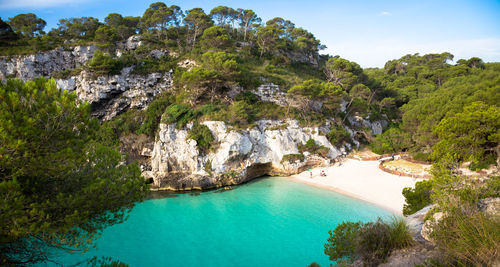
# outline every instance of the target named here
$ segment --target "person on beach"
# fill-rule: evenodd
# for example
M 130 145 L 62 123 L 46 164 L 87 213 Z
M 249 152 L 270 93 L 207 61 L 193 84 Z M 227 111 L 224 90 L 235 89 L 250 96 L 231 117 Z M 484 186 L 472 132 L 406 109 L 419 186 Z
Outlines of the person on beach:
M 310 170 L 309 171 L 311 180 L 312 178 L 312 171 Z
M 326 174 L 324 170 L 321 171 L 321 176 L 327 177 L 326 176 Z

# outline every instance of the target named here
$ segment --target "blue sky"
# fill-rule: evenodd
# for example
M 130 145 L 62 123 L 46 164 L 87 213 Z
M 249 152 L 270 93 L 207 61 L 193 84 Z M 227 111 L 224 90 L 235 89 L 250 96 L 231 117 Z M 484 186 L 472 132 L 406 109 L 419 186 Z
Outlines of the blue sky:
M 323 53 L 340 56 L 359 63 L 363 67 L 382 67 L 387 60 L 398 58 L 409 53 L 418 53 L 422 54 L 448 51 L 455 55 L 455 59 L 477 56 L 488 62 L 500 62 L 500 0 L 449 0 L 392 1 L 322 0 L 252 0 L 215 1 L 199 0 L 184 0 L 182 1 L 166 1 L 167 5 L 178 5 L 185 10 L 195 7 L 201 7 L 208 13 L 214 6 L 225 5 L 235 8 L 253 9 L 265 21 L 274 17 L 283 17 L 310 31 L 328 47 Z M 5 20 L 18 14 L 32 12 L 48 22 L 46 31 L 57 26 L 58 19 L 63 18 L 89 16 L 97 17 L 102 21 L 107 14 L 115 12 L 124 15 L 141 16 L 152 1 L 100 0 L 0 0 L 0 17 Z

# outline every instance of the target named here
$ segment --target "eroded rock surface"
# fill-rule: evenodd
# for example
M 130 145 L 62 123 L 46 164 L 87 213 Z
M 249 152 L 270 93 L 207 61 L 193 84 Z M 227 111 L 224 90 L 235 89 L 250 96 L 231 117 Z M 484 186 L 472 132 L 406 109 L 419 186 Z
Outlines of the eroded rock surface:
M 320 134 L 320 128 L 300 127 L 296 120 L 279 121 L 261 120 L 256 123 L 256 127 L 250 129 L 240 130 L 233 129 L 221 121 L 206 121 L 202 123 L 210 129 L 217 145 L 206 154 L 200 153 L 194 140 L 188 138 L 188 129 L 176 129 L 174 124 L 160 124 L 160 130 L 153 149 L 151 159 L 151 171 L 143 172 L 144 176 L 153 178 L 155 187 L 162 189 L 182 190 L 197 189 L 205 189 L 237 184 L 265 175 L 288 175 L 299 172 L 312 166 L 327 165 L 333 159 L 340 155 L 342 150 L 332 146 L 325 136 Z M 327 159 L 305 153 L 305 160 L 292 162 L 282 161 L 283 156 L 290 154 L 300 154 L 297 145 L 305 143 L 312 138 L 317 144 L 328 148 Z
M 92 105 L 92 112 L 95 117 L 104 120 L 108 120 L 130 108 L 144 109 L 153 100 L 155 96 L 163 92 L 170 90 L 172 86 L 172 75 L 170 72 L 162 73 L 153 73 L 145 75 L 132 74 L 133 67 L 128 67 L 123 69 L 119 75 L 108 75 L 95 77 L 91 74 L 84 71 L 78 76 L 72 77 L 65 79 L 58 79 L 56 82 L 60 88 L 70 91 L 75 91 L 79 99 L 88 102 Z
M 52 50 L 31 55 L 27 55 L 8 57 L 0 57 L 0 81 L 8 77 L 16 77 L 25 80 L 33 79 L 41 76 L 48 77 L 53 73 L 76 68 L 85 64 L 93 55 L 97 48 L 94 44 L 91 46 L 77 46 L 70 50 L 64 50 L 63 48 L 59 48 Z

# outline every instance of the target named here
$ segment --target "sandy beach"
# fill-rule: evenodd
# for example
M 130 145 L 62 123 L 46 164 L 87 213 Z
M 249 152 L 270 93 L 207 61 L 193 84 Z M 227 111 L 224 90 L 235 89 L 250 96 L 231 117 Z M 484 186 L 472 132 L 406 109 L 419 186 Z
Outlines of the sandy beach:
M 361 161 L 349 159 L 345 159 L 339 167 L 338 162 L 333 166 L 321 168 L 316 168 L 290 177 L 301 182 L 326 188 L 375 204 L 396 214 L 402 214 L 402 210 L 405 200 L 402 191 L 404 187 L 414 187 L 415 183 L 422 179 L 417 179 L 390 174 L 383 171 L 378 168 L 379 161 Z M 326 172 L 326 176 L 319 176 L 322 170 Z M 312 172 L 312 179 L 310 173 L 310 172 Z

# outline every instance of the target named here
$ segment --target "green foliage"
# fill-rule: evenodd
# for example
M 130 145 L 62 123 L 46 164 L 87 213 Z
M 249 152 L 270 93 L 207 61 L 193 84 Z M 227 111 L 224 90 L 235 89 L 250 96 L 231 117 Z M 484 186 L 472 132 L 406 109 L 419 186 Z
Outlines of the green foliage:
M 298 148 L 299 152 L 303 153 L 304 152 L 308 152 L 312 154 L 317 154 L 323 157 L 327 157 L 328 153 L 329 153 L 329 149 L 323 146 L 316 144 L 316 142 L 312 139 L 308 139 L 305 144 L 298 144 Z
M 143 128 L 143 123 L 145 119 L 144 111 L 132 109 L 130 109 L 109 121 L 103 122 L 98 132 L 98 138 L 103 142 L 112 146 L 115 146 L 119 144 L 119 137 L 127 135 L 133 133 L 144 133 L 139 130 Z
M 123 66 L 121 61 L 112 57 L 112 56 L 107 53 L 97 50 L 94 54 L 91 60 L 88 61 L 87 65 L 90 70 L 97 75 L 119 74 Z
M 58 25 L 60 26 L 56 29 L 53 29 L 48 35 L 60 37 L 64 40 L 72 40 L 70 39 L 90 41 L 94 39 L 96 30 L 98 29 L 101 24 L 97 18 L 89 17 L 83 17 L 79 18 L 60 19 Z
M 46 25 L 46 23 L 43 19 L 39 18 L 33 13 L 28 13 L 26 14 L 19 14 L 13 17 L 14 18 L 9 18 L 9 24 L 16 33 L 24 37 L 29 38 L 42 35 L 44 34 L 43 29 Z
M 184 22 L 192 34 L 189 39 L 188 43 L 191 43 L 193 47 L 195 46 L 197 37 L 207 28 L 213 25 L 213 23 L 209 16 L 200 8 L 193 8 L 187 12 L 186 18 L 185 16 Z
M 382 154 L 395 153 L 405 151 L 409 149 L 411 145 L 411 139 L 410 134 L 403 131 L 398 127 L 391 127 L 381 134 L 376 136 L 375 140 L 370 144 L 372 151 L 378 154 Z
M 200 100 L 208 98 L 212 103 L 217 97 L 217 93 L 230 87 L 239 74 L 238 65 L 235 59 L 235 56 L 229 53 L 221 52 L 208 51 L 201 56 L 201 66 L 193 68 L 189 71 L 183 72 L 177 82 L 189 92 L 189 100 L 192 106 L 193 106 Z
M 327 242 L 324 246 L 325 248 L 324 253 L 329 256 L 329 259 L 333 261 L 344 260 L 352 262 L 356 259 L 356 253 L 357 239 L 360 231 L 364 224 L 360 222 L 342 222 L 332 231 L 331 229 L 329 232 L 330 237 L 328 238 Z
M 143 31 L 147 31 L 153 34 L 156 34 L 159 38 L 165 35 L 169 24 L 172 19 L 173 11 L 172 9 L 168 7 L 165 3 L 161 2 L 156 2 L 151 4 L 150 4 L 149 8 L 145 11 L 140 21 L 140 25 Z
M 301 152 L 301 154 L 287 154 L 282 157 L 281 162 L 282 163 L 286 162 L 293 163 L 297 161 L 304 161 L 304 156 Z
M 104 145 L 96 140 L 100 127 L 97 121 L 90 118 L 90 109 L 88 104 L 78 103 L 74 94 L 59 90 L 53 80 L 38 79 L 32 82 L 24 83 L 18 80 L 8 80 L 0 84 L 0 195 L 2 199 L 0 206 L 0 249 L 1 265 L 35 263 L 48 260 L 54 247 L 69 250 L 84 250 L 90 247 L 101 232 L 107 226 L 122 222 L 136 201 L 140 201 L 148 191 L 137 165 L 121 165 L 122 157 L 118 150 Z
M 139 60 L 133 70 L 133 73 L 138 74 L 143 74 L 141 75 L 149 74 L 155 72 L 168 72 L 176 69 L 177 63 L 177 59 L 166 56 L 159 59 L 147 58 L 143 58 Z
M 82 69 L 80 66 L 79 68 L 69 69 L 64 70 L 60 72 L 53 72 L 51 75 L 52 78 L 57 79 L 64 79 L 68 78 L 72 76 L 77 76 L 81 73 Z
M 405 204 L 403 208 L 403 215 L 407 216 L 412 214 L 418 211 L 428 205 L 432 203 L 431 198 L 431 193 L 433 184 L 433 180 L 423 180 L 425 181 L 420 181 L 416 183 L 414 188 L 409 187 L 405 187 L 402 192 L 402 193 L 405 198 Z
M 496 147 L 500 146 L 500 107 L 493 105 L 489 106 L 482 102 L 473 102 L 471 105 L 464 107 L 464 111 L 444 118 L 437 126 L 435 130 L 440 140 L 439 142 L 434 145 L 432 157 L 438 159 L 447 154 L 452 154 L 461 160 L 466 161 L 468 160 L 477 161 L 484 159 L 486 151 L 491 151 Z M 500 158 L 500 151 L 498 151 L 498 158 Z
M 350 134 L 340 125 L 335 125 L 326 135 L 327 139 L 331 142 L 330 143 L 337 145 L 335 146 L 341 146 L 342 144 L 350 142 Z
M 177 123 L 177 127 L 180 128 L 184 127 L 187 123 L 196 117 L 193 109 L 186 105 L 172 104 L 166 108 L 164 116 L 164 121 L 167 123 Z
M 325 254 L 329 256 L 330 260 L 335 261 L 339 260 L 346 263 L 352 262 L 358 258 L 362 260 L 365 266 L 376 266 L 384 262 L 390 254 L 392 250 L 404 248 L 410 246 L 413 242 L 412 237 L 404 220 L 399 218 L 394 217 L 391 222 L 383 222 L 380 218 L 375 222 L 362 223 L 360 222 L 344 222 L 336 227 L 333 231 L 329 231 L 330 236 L 325 246 Z
M 212 134 L 210 130 L 206 125 L 200 124 L 197 122 L 195 122 L 192 127 L 188 132 L 188 138 L 195 140 L 197 143 L 197 147 L 201 152 L 206 153 L 208 152 L 214 140 L 213 134 Z
M 166 109 L 172 102 L 171 97 L 159 97 L 149 104 L 149 105 L 145 112 L 145 117 L 143 122 L 141 126 L 137 131 L 140 135 L 141 133 L 146 134 L 150 136 L 154 136 L 158 128 L 160 121 L 161 123 L 161 118 Z
M 230 44 L 231 46 L 231 40 L 227 32 L 227 30 L 220 26 L 212 26 L 212 27 L 205 29 L 202 36 L 201 37 L 202 46 L 206 49 L 222 49 L 227 48 Z
M 124 263 L 117 260 L 114 260 L 110 257 L 105 257 L 97 258 L 95 255 L 92 259 L 88 260 L 87 265 L 93 267 L 129 267 L 129 265 Z
M 416 153 L 411 153 L 411 155 L 413 159 L 418 161 L 429 162 L 430 160 L 430 153 L 418 152 L 414 152 Z
M 8 44 L 10 42 L 15 41 L 19 38 L 17 34 L 14 31 L 11 26 L 0 18 L 0 46 L 4 46 Z
M 498 251 L 498 247 L 500 247 L 500 221 L 493 218 L 489 217 L 481 212 L 464 212 L 464 207 L 458 208 L 449 210 L 444 218 L 438 224 L 433 227 L 432 238 L 445 254 L 450 264 L 461 266 L 492 266 L 499 260 Z
M 491 165 L 495 165 L 496 163 L 497 155 L 496 155 L 492 153 L 485 153 L 485 155 L 480 160 L 476 160 L 472 161 L 470 165 L 469 164 L 469 169 L 473 171 L 478 171 L 484 169 L 488 169 Z
M 115 13 L 110 13 L 105 19 L 105 24 L 115 33 L 118 40 L 124 40 L 133 35 L 138 31 L 140 18 L 138 17 L 133 17 L 129 16 L 123 17 L 122 15 Z
M 445 116 L 452 116 L 463 111 L 465 107 L 477 101 L 481 101 L 488 105 L 495 105 L 500 102 L 500 98 L 498 93 L 500 81 L 499 71 L 486 67 L 486 70 L 476 71 L 472 75 L 465 76 L 461 76 L 450 79 L 435 91 L 417 99 L 411 101 L 402 108 L 403 114 L 402 119 L 403 123 L 401 128 L 405 131 L 412 134 L 412 140 L 415 144 L 420 149 L 432 146 L 439 141 L 439 138 L 434 130 L 436 127 Z

